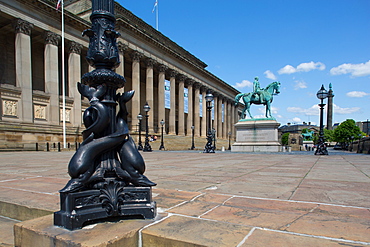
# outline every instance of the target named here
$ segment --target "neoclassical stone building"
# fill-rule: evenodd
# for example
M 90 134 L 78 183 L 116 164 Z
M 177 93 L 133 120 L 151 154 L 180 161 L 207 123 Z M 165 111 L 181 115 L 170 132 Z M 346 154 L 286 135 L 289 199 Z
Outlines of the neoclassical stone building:
M 87 37 L 82 37 L 81 32 L 90 27 L 91 0 L 65 0 L 65 51 L 62 55 L 61 38 L 61 12 L 55 9 L 57 0 L 0 0 L 0 127 L 0 148 L 19 147 L 25 143 L 46 142 L 58 142 L 62 141 L 62 61 L 64 55 L 65 73 L 65 114 L 67 134 L 67 141 L 72 143 L 81 141 L 80 134 L 83 129 L 82 114 L 89 105 L 88 101 L 80 96 L 77 89 L 77 84 L 83 74 L 91 70 L 85 59 L 89 43 Z M 135 95 L 130 103 L 129 127 L 133 133 L 138 129 L 137 115 L 143 112 L 143 106 L 147 101 L 151 108 L 149 121 L 150 131 L 154 133 L 158 132 L 161 119 L 165 120 L 167 133 L 181 136 L 190 135 L 192 125 L 196 136 L 206 136 L 206 111 L 205 94 L 209 88 L 214 92 L 214 116 L 213 125 L 218 138 L 228 138 L 228 132 L 234 133 L 234 125 L 238 120 L 238 108 L 233 104 L 234 96 L 240 92 L 206 70 L 206 64 L 153 28 L 116 2 L 116 30 L 122 34 L 118 41 L 121 64 L 115 71 L 124 76 L 126 83 L 122 91 L 135 90 Z M 170 85 L 170 108 L 165 106 L 165 82 Z M 186 87 L 188 94 L 183 94 Z

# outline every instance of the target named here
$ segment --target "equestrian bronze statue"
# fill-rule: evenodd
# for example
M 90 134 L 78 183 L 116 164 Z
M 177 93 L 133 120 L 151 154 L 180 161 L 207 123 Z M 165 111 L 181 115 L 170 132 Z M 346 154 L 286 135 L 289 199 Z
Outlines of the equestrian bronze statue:
M 259 85 L 258 77 L 256 77 L 254 82 L 253 85 L 253 92 L 247 93 L 241 93 L 235 96 L 235 105 L 237 105 L 238 104 L 240 99 L 242 98 L 245 105 L 245 106 L 242 113 L 243 120 L 246 116 L 246 111 L 247 111 L 249 115 L 253 120 L 253 117 L 250 112 L 250 108 L 251 104 L 261 105 L 265 105 L 266 106 L 266 110 L 265 117 L 268 118 L 273 118 L 271 112 L 271 104 L 273 100 L 273 95 L 276 95 L 280 93 L 280 82 L 273 82 L 270 84 L 265 88 L 260 88 L 260 83 Z

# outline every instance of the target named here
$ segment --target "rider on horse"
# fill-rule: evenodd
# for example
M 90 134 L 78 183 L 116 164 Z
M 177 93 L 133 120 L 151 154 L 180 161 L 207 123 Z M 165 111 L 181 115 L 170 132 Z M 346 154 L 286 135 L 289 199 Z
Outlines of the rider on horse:
M 259 78 L 257 77 L 253 78 L 255 79 L 253 83 L 253 97 L 256 102 L 262 102 L 263 100 L 263 94 L 261 92 L 263 89 L 260 88 Z

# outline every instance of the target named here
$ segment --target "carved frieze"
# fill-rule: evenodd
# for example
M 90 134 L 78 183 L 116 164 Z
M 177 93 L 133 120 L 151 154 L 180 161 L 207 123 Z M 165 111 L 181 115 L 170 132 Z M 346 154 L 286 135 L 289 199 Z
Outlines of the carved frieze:
M 158 69 L 160 73 L 161 73 L 165 72 L 168 68 L 168 67 L 162 64 L 160 64 L 159 66 L 158 64 Z
M 170 71 L 170 77 L 172 78 L 173 77 L 177 77 L 175 76 L 179 73 L 178 72 L 172 69 Z
M 8 100 L 4 99 L 2 100 L 3 104 L 3 108 L 2 106 L 3 112 L 2 116 L 10 116 L 17 117 L 18 113 L 17 111 L 18 109 L 18 101 L 12 100 Z
M 124 53 L 128 48 L 128 46 L 120 41 L 118 41 L 117 44 L 118 51 L 121 53 Z
M 191 79 L 187 79 L 189 80 L 186 80 L 186 86 L 190 86 L 194 85 L 195 81 L 196 80 Z
M 46 31 L 44 32 L 45 44 L 51 44 L 57 46 L 59 42 L 60 38 L 60 35 L 57 34 L 53 32 L 50 31 Z
M 18 33 L 22 33 L 30 36 L 31 35 L 31 31 L 34 26 L 33 24 L 19 18 L 15 20 L 13 24 L 14 24 L 15 32 Z
M 74 41 L 70 41 L 69 44 L 69 53 L 74 53 L 80 55 L 81 53 L 82 48 L 82 44 L 80 44 Z
M 153 68 L 154 63 L 155 65 L 155 60 L 150 58 L 149 58 L 147 59 L 146 60 L 146 64 L 147 68 Z
M 186 76 L 182 74 L 178 74 L 177 77 L 177 78 L 180 82 L 184 82 L 187 78 Z
M 41 119 L 46 120 L 46 107 L 47 106 L 43 105 L 34 104 L 34 118 L 37 119 Z
M 65 120 L 66 122 L 70 122 L 71 109 L 67 108 L 65 110 Z M 63 110 L 64 109 L 60 108 L 60 120 L 62 123 L 63 119 Z
M 195 89 L 202 89 L 200 88 L 204 85 L 203 84 L 199 82 L 195 82 L 193 86 Z
M 140 62 L 140 60 L 143 56 L 143 54 L 137 51 L 135 51 L 130 54 L 133 61 L 138 62 Z

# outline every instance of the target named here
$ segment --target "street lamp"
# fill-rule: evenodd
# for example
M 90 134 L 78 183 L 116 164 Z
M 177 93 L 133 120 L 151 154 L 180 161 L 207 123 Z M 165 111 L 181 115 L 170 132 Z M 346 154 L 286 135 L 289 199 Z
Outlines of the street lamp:
M 211 113 L 212 105 L 211 103 L 213 99 L 212 91 L 209 89 L 208 89 L 205 97 L 207 106 L 208 117 L 207 118 L 207 143 L 204 150 L 204 153 L 214 153 L 215 151 L 215 149 L 213 145 L 212 146 L 213 136 L 211 126 Z
M 140 112 L 137 117 L 137 118 L 139 121 L 138 127 L 139 131 L 139 135 L 138 148 L 136 149 L 140 150 L 143 150 L 143 148 L 141 140 L 141 124 L 143 117 Z
M 351 136 L 351 143 L 350 152 L 354 151 L 353 150 L 353 148 L 354 136 Z
M 324 99 L 327 98 L 328 94 L 323 85 L 322 85 L 321 89 L 317 92 L 317 98 L 321 100 L 321 103 L 319 104 L 320 110 L 320 128 L 319 135 L 318 146 L 316 151 L 315 154 L 328 154 L 324 143 L 323 121 L 323 110 L 325 105 L 323 102 Z
M 149 132 L 148 119 L 149 117 L 148 112 L 150 111 L 150 107 L 147 102 L 146 103 L 143 108 L 146 114 L 145 116 L 146 120 L 146 132 L 145 143 L 143 151 L 146 152 L 151 152 L 152 150 L 152 149 L 149 143 Z
M 357 153 L 362 153 L 362 150 L 360 150 L 360 141 L 362 137 L 362 134 L 358 134 L 359 140 L 358 138 L 358 142 Z
M 190 149 L 193 150 L 195 149 L 194 140 L 194 131 L 195 127 L 193 126 L 191 126 L 192 132 L 192 145 Z
M 165 150 L 164 143 L 164 127 L 165 121 L 163 119 L 160 121 L 161 127 L 161 143 L 159 149 L 160 150 Z
M 230 141 L 232 133 L 231 131 L 229 132 L 228 133 L 229 141 L 229 145 L 228 150 L 231 150 L 231 142 Z
M 216 131 L 213 127 L 212 129 L 212 133 L 213 143 L 213 149 L 216 150 Z

